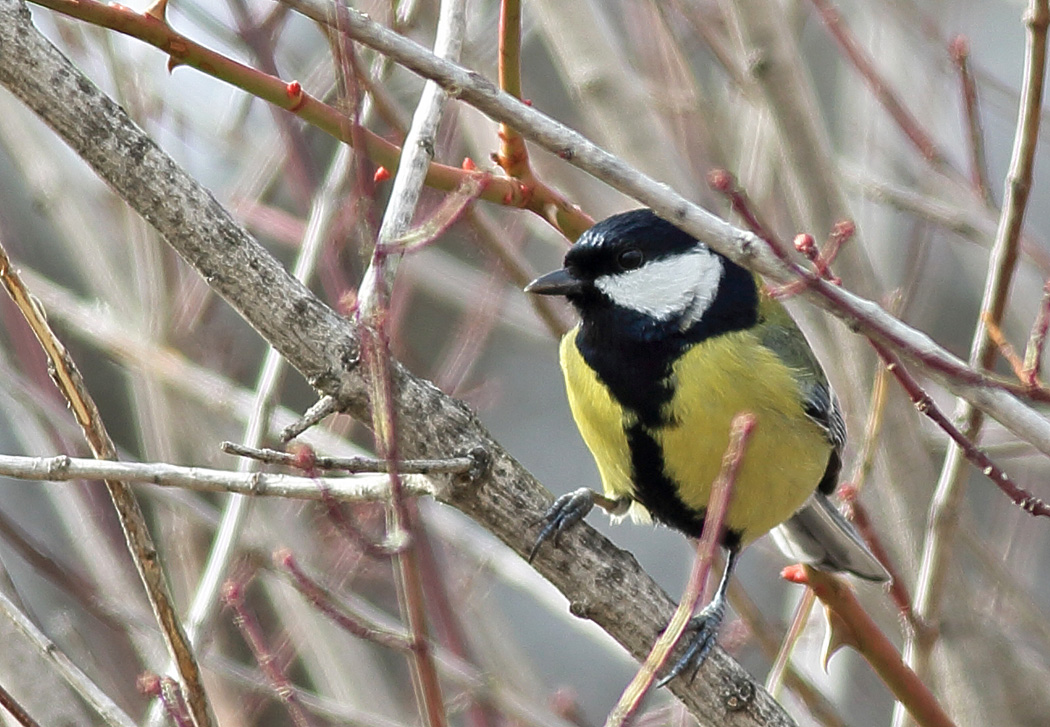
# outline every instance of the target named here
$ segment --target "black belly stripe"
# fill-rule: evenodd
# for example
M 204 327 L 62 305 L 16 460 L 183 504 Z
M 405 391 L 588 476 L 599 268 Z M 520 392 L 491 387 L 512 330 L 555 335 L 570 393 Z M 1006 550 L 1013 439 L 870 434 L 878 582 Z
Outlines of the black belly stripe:
M 689 508 L 679 496 L 679 489 L 666 472 L 662 452 L 652 432 L 676 425 L 669 407 L 675 393 L 673 364 L 692 347 L 708 339 L 755 326 L 759 319 L 759 300 L 756 282 L 749 272 L 727 259 L 723 259 L 724 272 L 714 299 L 701 319 L 683 331 L 676 320 L 659 320 L 640 312 L 615 306 L 609 301 L 592 305 L 582 301 L 582 324 L 573 342 L 584 360 L 628 415 L 625 429 L 630 455 L 634 496 L 657 521 L 695 538 L 702 534 L 705 510 Z M 738 546 L 742 533 L 728 530 L 723 534 L 722 543 L 728 547 Z
M 706 509 L 695 510 L 689 507 L 679 498 L 677 485 L 666 473 L 665 464 L 660 447 L 650 432 L 639 422 L 626 429 L 627 441 L 631 456 L 632 478 L 636 486 L 636 498 L 650 513 L 656 521 L 680 531 L 691 537 L 699 538 L 703 531 Z M 721 543 L 727 547 L 734 547 L 739 544 L 742 534 L 734 530 L 727 530 L 722 534 Z

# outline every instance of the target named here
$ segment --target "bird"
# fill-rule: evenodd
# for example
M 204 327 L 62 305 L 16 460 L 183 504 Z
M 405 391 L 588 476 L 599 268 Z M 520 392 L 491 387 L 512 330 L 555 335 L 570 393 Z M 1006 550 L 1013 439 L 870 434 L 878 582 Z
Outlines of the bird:
M 822 367 L 796 322 L 754 274 L 646 208 L 608 216 L 585 231 L 566 253 L 563 267 L 531 281 L 525 293 L 565 297 L 579 315 L 580 322 L 560 339 L 559 356 L 572 416 L 598 467 L 603 492 L 581 488 L 558 498 L 546 514 L 529 558 L 533 561 L 543 543 L 577 524 L 597 505 L 616 518 L 655 521 L 697 539 L 701 534 L 710 493 L 729 441 L 731 422 L 738 413 L 750 412 L 756 423 L 735 481 L 720 540 L 726 554 L 724 571 L 712 601 L 690 622 L 691 640 L 660 686 L 689 669 L 695 675 L 713 647 L 725 612 L 728 585 L 742 548 L 773 529 L 776 542 L 791 558 L 831 572 L 848 572 L 868 581 L 885 582 L 890 575 L 829 499 L 838 482 L 847 432 L 842 413 Z

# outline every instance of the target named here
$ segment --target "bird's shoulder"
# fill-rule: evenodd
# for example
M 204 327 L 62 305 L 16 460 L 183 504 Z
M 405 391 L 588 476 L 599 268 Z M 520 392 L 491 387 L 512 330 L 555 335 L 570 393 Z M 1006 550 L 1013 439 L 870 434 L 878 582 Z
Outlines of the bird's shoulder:
M 767 294 L 763 294 L 759 306 L 759 317 L 753 332 L 758 342 L 777 356 L 780 361 L 790 369 L 798 387 L 799 394 L 806 414 L 823 428 L 829 442 L 837 449 L 842 449 L 846 440 L 846 428 L 837 400 L 820 363 L 801 330 L 783 305 Z

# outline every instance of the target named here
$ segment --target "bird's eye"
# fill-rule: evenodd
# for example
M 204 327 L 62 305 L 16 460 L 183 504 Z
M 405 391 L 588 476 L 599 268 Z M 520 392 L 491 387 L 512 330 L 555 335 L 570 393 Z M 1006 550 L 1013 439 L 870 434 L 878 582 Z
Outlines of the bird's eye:
M 631 248 L 622 252 L 617 257 L 617 262 L 621 269 L 626 270 L 632 270 L 641 267 L 644 261 L 644 254 L 639 250 Z

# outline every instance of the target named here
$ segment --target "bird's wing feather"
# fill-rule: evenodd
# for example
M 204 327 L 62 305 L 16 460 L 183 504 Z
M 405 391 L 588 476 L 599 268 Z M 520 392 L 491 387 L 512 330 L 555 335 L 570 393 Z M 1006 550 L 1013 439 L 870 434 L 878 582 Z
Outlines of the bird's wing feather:
M 850 572 L 862 578 L 878 582 L 890 581 L 888 572 L 871 552 L 854 529 L 822 492 L 815 491 L 798 512 L 772 532 L 773 538 L 782 551 L 791 558 L 813 565 L 822 570 Z
M 823 428 L 829 441 L 836 450 L 841 450 L 846 441 L 846 427 L 836 397 L 826 382 L 816 381 L 799 382 L 802 393 L 805 412 L 809 417 Z

